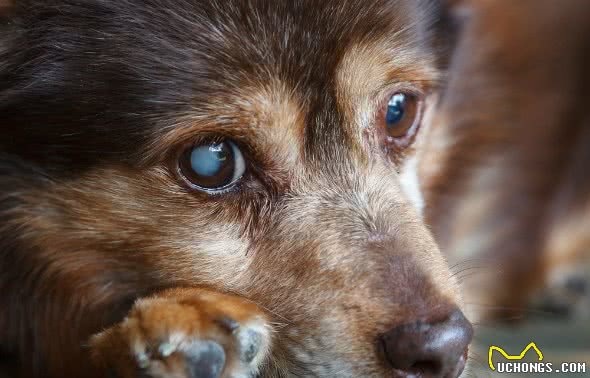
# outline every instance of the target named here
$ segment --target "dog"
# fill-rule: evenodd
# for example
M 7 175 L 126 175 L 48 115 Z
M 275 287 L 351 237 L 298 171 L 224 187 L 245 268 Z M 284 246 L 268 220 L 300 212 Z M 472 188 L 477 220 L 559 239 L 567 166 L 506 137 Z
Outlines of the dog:
M 465 366 L 473 328 L 463 314 L 460 288 L 416 209 L 415 176 L 407 166 L 432 97 L 442 86 L 444 65 L 441 6 L 434 0 L 311 1 L 169 0 L 17 0 L 4 8 L 0 58 L 0 172 L 0 349 L 3 370 L 17 377 L 280 377 L 457 377 Z
M 587 1 L 575 0 L 559 3 L 550 0 L 534 1 L 465 1 L 456 1 L 454 11 L 460 30 L 450 66 L 448 84 L 435 111 L 425 146 L 419 151 L 418 166 L 426 220 L 432 226 L 437 242 L 452 264 L 460 267 L 468 281 L 470 307 L 482 317 L 500 320 L 517 320 L 537 312 L 588 313 L 590 275 L 590 181 L 586 172 L 590 166 L 590 119 L 586 104 L 590 96 L 588 66 L 590 59 L 586 46 L 590 43 L 590 5 Z

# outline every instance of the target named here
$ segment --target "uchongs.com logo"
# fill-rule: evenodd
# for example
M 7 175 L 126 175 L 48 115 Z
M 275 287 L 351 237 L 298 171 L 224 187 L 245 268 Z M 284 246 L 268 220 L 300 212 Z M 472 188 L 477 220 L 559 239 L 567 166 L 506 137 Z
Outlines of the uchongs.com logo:
M 515 373 L 521 374 L 524 373 L 549 373 L 553 374 L 558 373 L 577 374 L 575 373 L 584 374 L 590 371 L 586 362 L 565 362 L 557 363 L 544 361 L 544 355 L 534 342 L 530 342 L 519 354 L 512 355 L 507 353 L 503 348 L 493 345 L 489 347 L 488 356 L 489 367 L 493 371 L 506 374 Z M 536 353 L 536 361 L 522 361 L 528 353 Z

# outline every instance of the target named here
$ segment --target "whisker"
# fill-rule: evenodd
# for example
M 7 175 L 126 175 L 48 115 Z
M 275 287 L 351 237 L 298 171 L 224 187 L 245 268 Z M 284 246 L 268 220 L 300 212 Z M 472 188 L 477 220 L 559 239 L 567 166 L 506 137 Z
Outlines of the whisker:
M 483 257 L 480 257 L 476 258 L 471 258 L 459 261 L 454 264 L 450 266 L 450 269 L 454 269 L 462 265 L 465 265 L 471 263 L 481 263 L 492 262 L 496 262 L 494 259 L 490 258 Z
M 498 311 L 498 312 L 503 311 L 518 311 L 529 314 L 546 315 L 557 317 L 560 315 L 550 311 L 545 310 L 533 309 L 525 307 L 509 306 L 501 306 L 493 305 L 482 303 L 470 303 L 468 302 L 464 304 L 467 306 L 478 306 L 483 308 L 487 310 Z
M 477 266 L 472 266 L 470 267 L 466 267 L 459 270 L 455 272 L 453 272 L 451 276 L 454 277 L 461 274 L 465 272 L 470 272 L 468 271 L 474 270 L 485 269 L 485 267 Z

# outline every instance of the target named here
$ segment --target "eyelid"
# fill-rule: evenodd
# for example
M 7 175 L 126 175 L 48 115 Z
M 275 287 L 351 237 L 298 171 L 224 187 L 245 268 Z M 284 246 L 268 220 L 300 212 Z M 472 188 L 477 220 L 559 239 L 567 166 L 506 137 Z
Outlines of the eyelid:
M 386 82 L 375 91 L 375 98 L 378 99 L 388 98 L 397 92 L 402 92 L 412 94 L 418 96 L 423 96 L 428 90 L 422 86 L 417 84 L 410 81 L 393 81 L 391 82 Z

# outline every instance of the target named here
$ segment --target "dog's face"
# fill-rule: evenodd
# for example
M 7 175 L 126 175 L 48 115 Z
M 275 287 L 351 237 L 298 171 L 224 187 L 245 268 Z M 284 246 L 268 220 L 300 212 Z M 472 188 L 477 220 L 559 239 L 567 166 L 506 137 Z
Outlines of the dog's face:
M 435 7 L 427 1 L 184 1 L 118 1 L 17 2 L 15 32 L 0 56 L 3 124 L 10 126 L 9 137 L 0 140 L 2 150 L 36 165 L 44 175 L 23 178 L 14 222 L 26 229 L 26 244 L 48 261 L 48 273 L 66 277 L 70 286 L 60 288 L 65 295 L 83 292 L 92 308 L 166 287 L 200 285 L 245 296 L 267 309 L 277 326 L 269 372 L 332 376 L 363 376 L 395 374 L 380 358 L 378 336 L 397 326 L 421 320 L 433 322 L 446 317 L 459 303 L 457 288 L 440 253 L 404 190 L 400 174 L 419 131 L 429 92 L 435 91 L 439 77 L 430 36 Z M 53 257 L 66 254 L 52 266 Z

